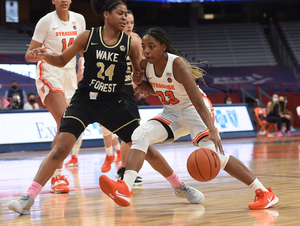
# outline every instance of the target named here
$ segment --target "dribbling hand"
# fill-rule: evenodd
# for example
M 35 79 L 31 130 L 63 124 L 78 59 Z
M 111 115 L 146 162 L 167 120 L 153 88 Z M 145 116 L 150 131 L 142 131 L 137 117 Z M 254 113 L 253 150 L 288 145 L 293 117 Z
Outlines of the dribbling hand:
M 208 136 L 204 138 L 203 139 L 204 143 L 205 142 L 209 140 L 211 140 L 214 144 L 217 152 L 219 150 L 220 153 L 224 155 L 225 154 L 222 146 L 222 143 L 217 133 L 218 132 L 210 132 Z

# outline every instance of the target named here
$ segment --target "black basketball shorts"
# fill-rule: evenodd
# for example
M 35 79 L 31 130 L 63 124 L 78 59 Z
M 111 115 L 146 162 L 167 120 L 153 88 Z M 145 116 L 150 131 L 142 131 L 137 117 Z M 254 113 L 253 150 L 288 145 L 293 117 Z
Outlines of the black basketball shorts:
M 131 136 L 133 132 L 139 125 L 138 120 L 132 113 L 124 102 L 120 95 L 117 96 L 110 99 L 95 100 L 91 100 L 88 93 L 81 93 L 77 90 L 72 99 L 62 119 L 60 128 L 60 132 L 67 132 L 73 134 L 77 139 L 87 126 L 92 123 L 97 122 L 109 130 L 113 133 L 117 134 L 120 139 L 127 143 L 131 141 Z
M 135 93 L 133 89 L 132 85 L 124 85 L 122 89 L 121 95 L 125 103 L 129 108 L 129 109 L 136 118 L 140 120 L 140 115 L 138 110 L 138 106 L 136 101 L 135 98 Z

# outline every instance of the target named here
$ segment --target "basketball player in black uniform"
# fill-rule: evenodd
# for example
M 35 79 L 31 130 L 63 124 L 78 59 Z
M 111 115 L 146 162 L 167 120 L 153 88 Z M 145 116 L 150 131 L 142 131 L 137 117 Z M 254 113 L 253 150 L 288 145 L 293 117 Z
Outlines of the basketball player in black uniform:
M 112 132 L 117 134 L 121 139 L 129 145 L 131 145 L 131 136 L 134 130 L 139 126 L 138 119 L 133 115 L 124 102 L 121 96 L 121 92 L 124 82 L 127 67 L 126 62 L 127 54 L 130 58 L 134 72 L 140 70 L 139 64 L 141 59 L 138 44 L 131 40 L 130 36 L 126 35 L 123 31 L 126 22 L 127 8 L 125 4 L 119 0 L 91 0 L 92 8 L 96 14 L 102 16 L 105 22 L 105 27 L 94 28 L 79 35 L 71 46 L 60 55 L 47 53 L 44 49 L 40 48 L 31 50 L 33 55 L 39 56 L 43 60 L 55 66 L 61 67 L 68 63 L 80 50 L 84 49 L 85 66 L 84 75 L 62 119 L 60 130 L 56 144 L 45 158 L 42 163 L 28 191 L 17 200 L 12 200 L 8 205 L 9 209 L 21 214 L 30 214 L 30 209 L 34 202 L 35 197 L 38 195 L 43 187 L 53 174 L 58 164 L 62 162 L 70 153 L 74 144 L 79 136 L 90 123 L 98 122 Z M 161 173 L 165 178 L 173 174 L 173 170 L 159 152 L 150 146 L 146 159 L 154 169 Z M 199 191 L 184 184 L 184 187 L 174 188 L 175 195 L 182 198 L 186 198 L 191 202 L 199 202 L 204 199 L 203 194 Z

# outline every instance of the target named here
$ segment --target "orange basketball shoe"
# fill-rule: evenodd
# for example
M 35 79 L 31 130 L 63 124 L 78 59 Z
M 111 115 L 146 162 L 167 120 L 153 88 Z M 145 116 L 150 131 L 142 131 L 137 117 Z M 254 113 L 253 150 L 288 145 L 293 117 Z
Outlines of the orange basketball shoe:
M 69 186 L 68 188 L 69 183 L 66 177 L 65 176 L 57 175 L 56 177 L 52 177 L 51 182 L 51 188 L 50 192 L 53 193 L 68 193 L 69 191 Z
M 263 191 L 262 189 L 258 189 L 255 191 L 256 195 L 253 203 L 251 203 L 248 205 L 249 209 L 253 210 L 264 209 L 268 208 L 278 203 L 279 199 L 278 198 L 272 190 L 271 188 L 267 188 L 267 190 L 270 192 Z
M 106 158 L 103 165 L 101 169 L 101 171 L 105 173 L 105 172 L 109 172 L 111 169 L 111 165 L 114 161 L 115 160 L 115 156 L 114 154 L 111 156 L 106 155 Z
M 101 175 L 99 178 L 99 183 L 101 190 L 117 204 L 120 206 L 125 207 L 129 206 L 130 205 L 131 197 L 132 192 L 129 191 L 127 186 L 123 180 L 118 180 L 120 181 L 116 182 L 110 179 L 105 175 Z
M 71 159 L 66 163 L 65 162 L 65 167 L 73 167 L 78 166 L 79 162 L 78 164 L 78 157 L 77 159 L 75 155 L 72 155 Z
M 121 162 L 121 154 L 120 150 L 117 150 L 117 157 L 115 161 L 117 163 Z

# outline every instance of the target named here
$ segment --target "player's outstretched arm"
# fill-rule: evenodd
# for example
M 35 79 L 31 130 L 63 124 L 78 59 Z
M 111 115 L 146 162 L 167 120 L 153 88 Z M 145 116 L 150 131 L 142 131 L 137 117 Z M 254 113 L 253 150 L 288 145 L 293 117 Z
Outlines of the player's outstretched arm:
M 213 141 L 216 147 L 217 148 L 215 149 L 220 151 L 220 153 L 224 154 L 222 144 L 215 127 L 210 113 L 209 112 L 204 102 L 203 98 L 197 85 L 190 69 L 186 62 L 185 62 L 179 57 L 174 60 L 173 67 L 174 76 L 176 80 L 182 84 L 185 88 L 186 92 L 198 113 L 207 127 L 209 129 L 210 133 L 208 137 L 203 139 L 205 142 L 205 140 L 209 140 Z
M 76 54 L 86 46 L 89 34 L 89 31 L 84 31 L 86 32 L 81 33 L 74 41 L 72 45 L 66 49 L 63 53 L 59 55 L 55 54 L 51 54 L 47 52 L 43 49 L 42 48 L 38 48 L 33 50 L 35 55 L 40 57 L 48 63 L 54 66 L 60 67 L 64 67 Z

